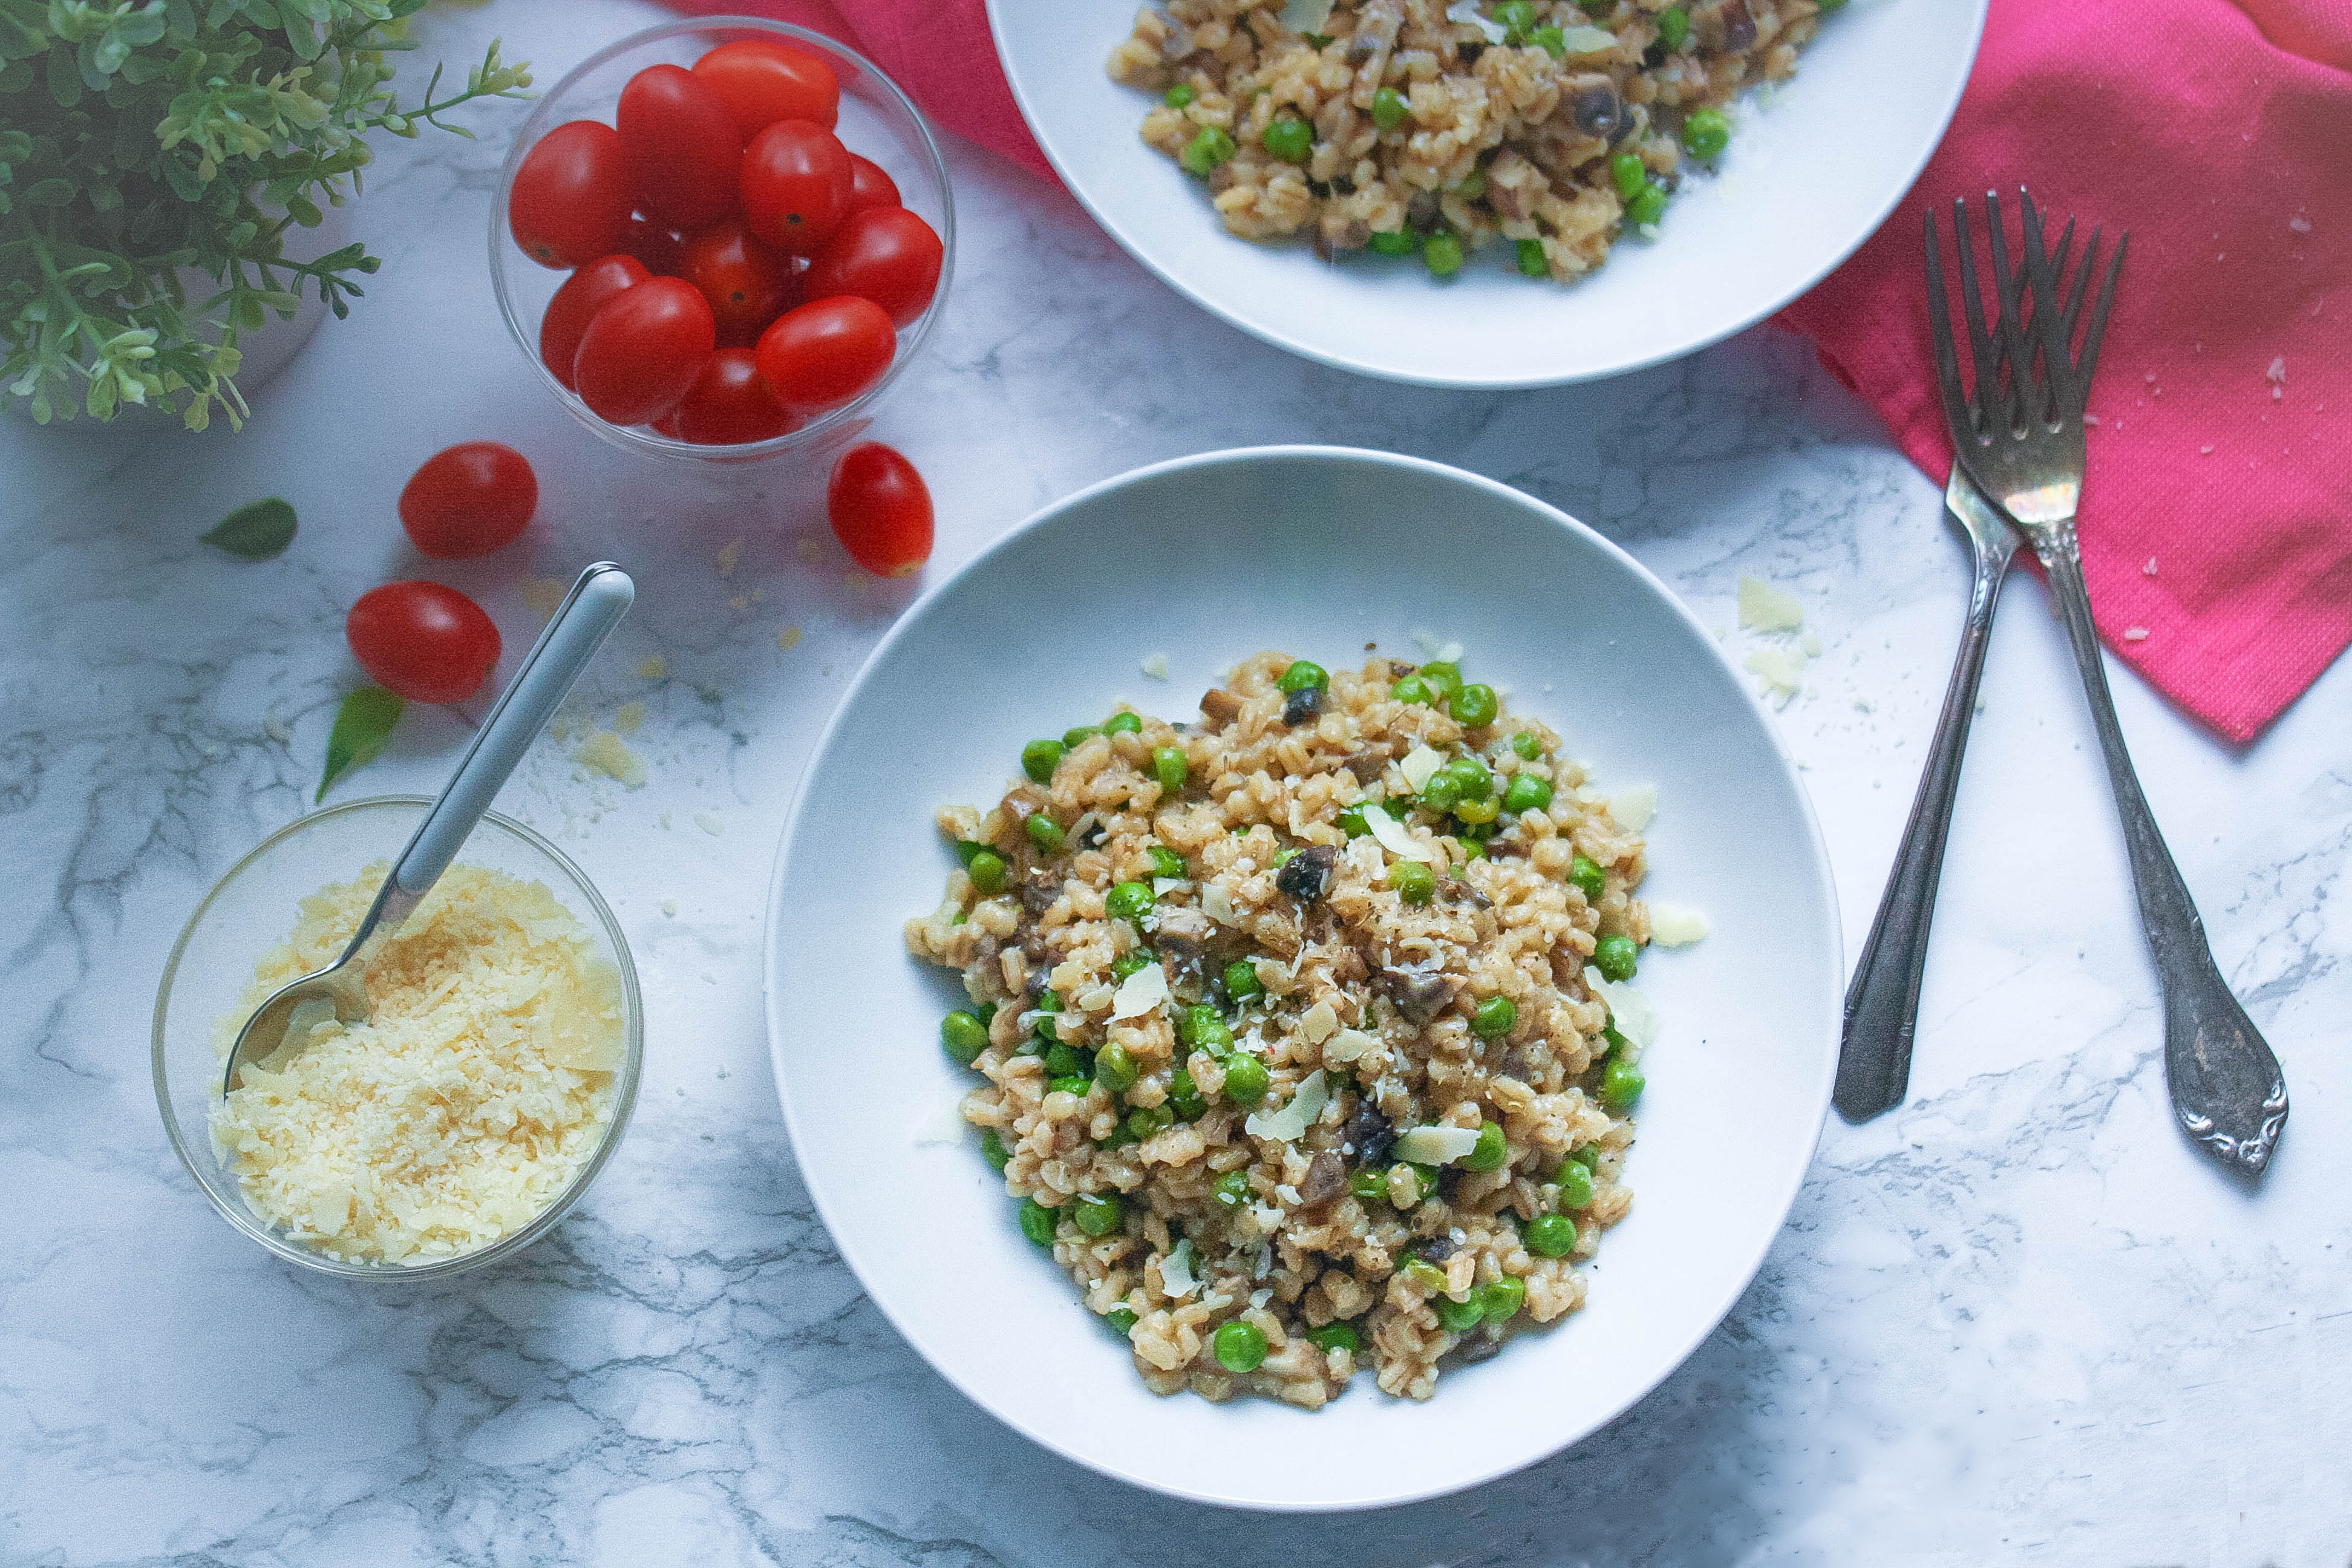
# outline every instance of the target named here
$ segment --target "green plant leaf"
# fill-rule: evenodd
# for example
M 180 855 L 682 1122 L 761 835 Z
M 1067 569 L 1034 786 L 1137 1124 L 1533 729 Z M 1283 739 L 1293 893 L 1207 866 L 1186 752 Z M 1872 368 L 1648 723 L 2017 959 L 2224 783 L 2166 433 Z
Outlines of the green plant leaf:
M 237 508 L 201 539 L 244 560 L 257 562 L 276 559 L 287 550 L 298 529 L 294 509 L 285 500 L 272 497 Z
M 342 700 L 329 738 L 324 772 L 314 799 L 315 805 L 343 774 L 370 762 L 380 753 L 405 709 L 404 700 L 387 689 L 371 686 L 354 690 Z

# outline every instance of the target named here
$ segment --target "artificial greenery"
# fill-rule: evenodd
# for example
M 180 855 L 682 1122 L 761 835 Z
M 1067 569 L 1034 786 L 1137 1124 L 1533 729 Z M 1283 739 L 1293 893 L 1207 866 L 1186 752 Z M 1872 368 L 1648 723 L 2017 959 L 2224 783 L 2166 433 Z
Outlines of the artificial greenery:
M 427 0 L 0 0 L 0 400 L 42 422 L 82 409 L 104 420 L 126 403 L 162 405 L 203 429 L 215 406 L 236 426 L 246 411 L 234 384 L 240 334 L 294 313 L 307 281 L 338 318 L 380 263 L 358 242 L 307 263 L 283 258 L 289 228 L 318 226 L 322 204 L 339 205 L 357 192 L 373 130 L 412 138 L 423 125 L 469 134 L 438 117 L 476 98 L 524 96 L 529 68 L 503 64 L 494 42 L 462 89 L 441 98 L 437 67 L 420 102 L 397 103 L 386 54 L 404 47 L 404 21 Z M 212 289 L 184 289 L 183 268 L 212 280 Z

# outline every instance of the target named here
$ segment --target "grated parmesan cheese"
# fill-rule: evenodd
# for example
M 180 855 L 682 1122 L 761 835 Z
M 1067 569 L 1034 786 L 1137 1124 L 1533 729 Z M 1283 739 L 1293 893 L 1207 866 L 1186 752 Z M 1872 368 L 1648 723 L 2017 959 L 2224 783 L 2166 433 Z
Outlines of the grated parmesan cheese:
M 1637 833 L 1643 831 L 1655 816 L 1658 803 L 1658 790 L 1654 784 L 1638 784 L 1625 788 L 1609 800 L 1611 816 L 1627 831 Z
M 1652 900 L 1650 905 L 1653 941 L 1662 947 L 1678 947 L 1689 945 L 1704 939 L 1709 933 L 1710 924 L 1706 913 L 1696 909 Z
M 294 1239 L 344 1261 L 424 1263 L 475 1252 L 527 1224 L 565 1191 L 606 1133 L 624 1052 L 620 976 L 585 928 L 541 884 L 458 864 L 369 966 L 370 1020 L 347 1026 L 330 1017 L 254 1066 L 212 1114 L 214 1147 L 257 1217 Z M 339 955 L 389 868 L 380 861 L 352 883 L 331 885 L 303 900 L 294 932 L 263 956 L 240 1007 L 215 1023 L 215 1047 L 225 1059 L 244 1020 L 269 992 Z

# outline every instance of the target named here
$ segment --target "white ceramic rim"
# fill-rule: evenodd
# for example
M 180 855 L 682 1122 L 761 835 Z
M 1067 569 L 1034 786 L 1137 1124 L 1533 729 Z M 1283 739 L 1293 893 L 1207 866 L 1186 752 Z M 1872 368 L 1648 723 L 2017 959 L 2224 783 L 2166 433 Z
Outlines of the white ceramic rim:
M 898 617 L 860 667 L 820 733 L 795 784 L 770 877 L 767 913 L 776 911 L 811 773 L 888 651 L 930 603 L 1013 542 L 1076 507 L 1136 483 L 1185 469 L 1299 458 L 1363 462 L 1447 479 L 1507 498 L 1586 538 L 1654 586 L 1697 645 L 1706 648 L 1737 687 L 1745 683 L 1720 644 L 1684 603 L 1636 558 L 1589 526 L 1536 497 L 1491 479 L 1433 460 L 1370 449 L 1308 444 L 1223 449 L 1165 460 L 1096 482 L 1039 510 L 927 591 Z M 859 1246 L 836 1225 L 824 1188 L 799 1156 L 803 1142 L 782 1053 L 776 944 L 772 921 L 763 935 L 762 975 L 772 1072 L 795 1162 L 819 1215 L 868 1300 L 943 1381 L 992 1417 L 1041 1447 L 1093 1471 L 1161 1495 L 1258 1513 L 1338 1513 L 1399 1506 L 1467 1490 L 1541 1462 L 1583 1438 L 1538 1454 L 1513 1458 L 1485 1470 L 1436 1486 L 1404 1489 L 1376 1503 L 1269 1503 L 1181 1490 L 1106 1464 L 1059 1442 L 968 1394 L 953 1373 L 932 1359 L 887 1303 L 874 1293 L 859 1260 Z M 1595 1420 L 1584 1436 L 1595 1434 L 1655 1389 L 1710 1337 L 1752 1282 L 1802 1186 L 1810 1158 L 1778 1200 L 1783 1222 L 1768 1234 L 1696 1332 L 1650 1381 Z M 1835 881 L 1816 813 L 1792 757 L 1777 731 L 1756 711 L 1754 721 L 1768 740 L 1799 805 L 1828 928 L 1839 948 L 1832 970 L 1841 986 L 1845 967 Z M 1834 1075 L 1823 1074 L 1810 1122 L 1810 1143 L 1816 1150 L 1831 1102 Z

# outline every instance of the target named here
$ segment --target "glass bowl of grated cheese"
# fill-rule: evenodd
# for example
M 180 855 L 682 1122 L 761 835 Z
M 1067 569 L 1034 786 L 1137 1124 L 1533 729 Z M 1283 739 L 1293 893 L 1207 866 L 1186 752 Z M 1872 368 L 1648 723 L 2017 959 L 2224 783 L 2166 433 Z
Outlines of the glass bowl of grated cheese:
M 411 1279 L 446 1275 L 510 1255 L 547 1234 L 586 1190 L 618 1143 L 635 1101 L 642 1060 L 643 1009 L 631 954 L 614 914 L 576 864 L 525 825 L 488 814 L 429 898 L 370 963 L 371 1018 L 349 1028 L 327 1017 L 301 1022 L 278 1057 L 245 1070 L 239 1088 L 224 1100 L 221 1080 L 229 1041 L 268 992 L 337 954 L 432 802 L 423 795 L 368 798 L 318 812 L 281 828 L 239 861 L 197 906 L 167 962 L 154 1012 L 152 1066 L 159 1107 L 175 1149 L 215 1207 L 236 1227 L 288 1261 L 341 1277 Z

